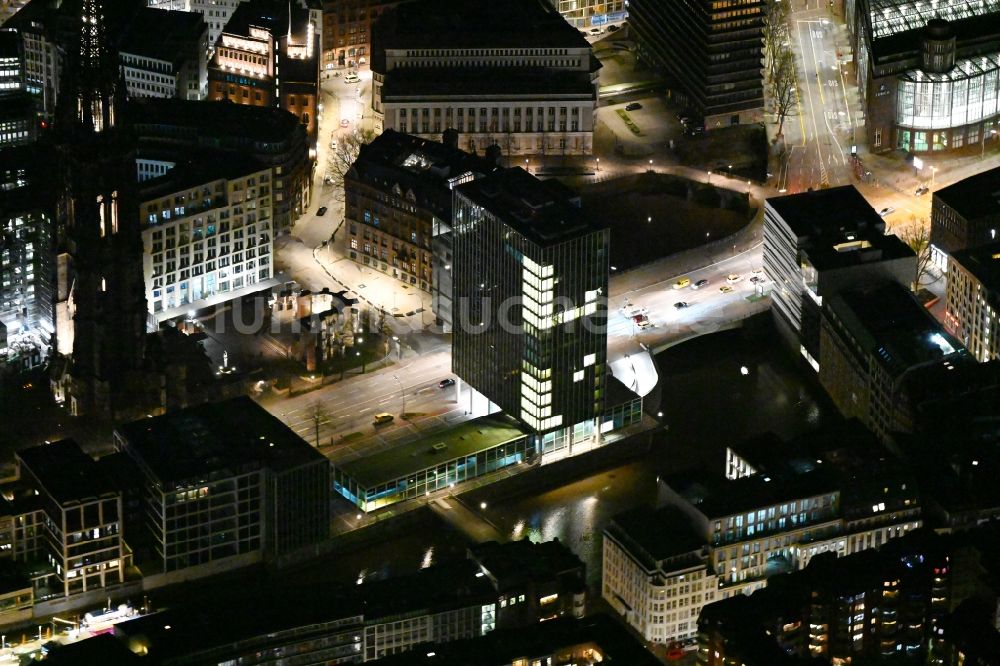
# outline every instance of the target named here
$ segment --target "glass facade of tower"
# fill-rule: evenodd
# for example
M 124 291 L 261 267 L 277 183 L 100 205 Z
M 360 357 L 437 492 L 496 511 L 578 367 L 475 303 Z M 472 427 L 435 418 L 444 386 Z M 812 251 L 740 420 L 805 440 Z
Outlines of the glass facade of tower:
M 498 193 L 492 202 L 489 194 L 495 186 L 513 192 L 524 179 L 540 183 L 518 168 L 500 176 L 468 184 L 456 191 L 454 209 L 454 272 L 453 371 L 491 401 L 536 432 L 543 433 L 597 419 L 602 415 L 606 374 L 606 337 L 609 232 L 577 223 L 570 233 L 562 234 L 551 228 L 551 221 L 533 221 L 551 206 L 534 201 L 535 208 L 509 208 L 519 200 Z M 573 214 L 572 206 L 560 212 Z

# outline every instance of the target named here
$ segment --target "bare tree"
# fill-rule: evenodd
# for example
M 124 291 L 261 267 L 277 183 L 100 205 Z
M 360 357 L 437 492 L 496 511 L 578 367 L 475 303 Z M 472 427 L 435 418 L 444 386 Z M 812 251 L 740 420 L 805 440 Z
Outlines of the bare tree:
M 782 46 L 775 55 L 776 60 L 774 74 L 768 81 L 768 95 L 772 100 L 778 121 L 777 137 L 781 137 L 784 123 L 787 116 L 791 115 L 797 100 L 796 93 L 797 74 L 794 54 L 790 48 Z
M 328 425 L 331 421 L 329 412 L 319 400 L 315 400 L 311 405 L 308 412 L 308 418 L 313 424 L 315 432 L 315 445 L 318 449 L 320 445 L 320 438 L 319 434 L 321 425 Z
M 919 219 L 911 215 L 910 224 L 897 227 L 895 234 L 909 247 L 913 250 L 916 256 L 916 261 L 911 289 L 914 293 L 920 289 L 922 279 L 927 275 L 932 264 L 930 246 L 930 226 L 925 219 Z
M 355 128 L 350 132 L 340 137 L 331 148 L 328 156 L 326 174 L 331 178 L 335 197 L 338 201 L 342 201 L 344 197 L 344 178 L 355 162 L 362 147 L 373 141 L 376 136 L 373 130 Z
M 764 67 L 767 78 L 771 79 L 774 75 L 777 54 L 782 47 L 786 47 L 789 40 L 789 0 L 766 0 L 763 18 Z

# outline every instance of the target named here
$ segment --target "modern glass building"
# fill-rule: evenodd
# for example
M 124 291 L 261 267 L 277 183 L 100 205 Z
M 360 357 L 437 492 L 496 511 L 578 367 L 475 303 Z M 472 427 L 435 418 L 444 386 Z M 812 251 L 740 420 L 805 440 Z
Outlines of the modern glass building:
M 762 52 L 763 48 L 763 0 L 632 0 L 627 4 L 630 24 L 636 35 L 639 57 L 670 75 L 680 91 L 687 96 L 691 110 L 703 117 L 706 129 L 761 121 L 763 108 Z
M 540 181 L 518 167 L 465 184 L 456 189 L 453 217 L 454 256 L 453 271 L 453 371 L 494 404 L 539 435 L 570 427 L 581 437 L 590 437 L 604 411 L 606 367 L 609 231 L 587 217 L 575 194 L 556 181 Z
M 1000 0 L 969 2 L 962 0 L 942 0 L 931 3 L 914 0 L 847 0 L 844 13 L 853 38 L 859 90 L 868 112 L 866 123 L 870 148 L 875 152 L 899 149 L 915 152 L 948 150 L 972 145 L 983 148 L 997 125 L 1000 66 Z
M 433 434 L 374 455 L 334 465 L 334 490 L 366 512 L 375 510 L 406 499 L 413 499 L 498 470 L 525 462 L 534 457 L 535 449 L 529 434 L 510 419 L 502 416 L 488 416 L 461 424 L 445 432 Z

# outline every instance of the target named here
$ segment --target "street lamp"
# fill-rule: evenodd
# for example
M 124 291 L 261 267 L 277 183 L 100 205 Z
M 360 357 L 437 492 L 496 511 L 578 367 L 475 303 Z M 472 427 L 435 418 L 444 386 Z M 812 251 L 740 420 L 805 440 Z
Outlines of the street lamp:
M 653 161 L 651 158 L 649 161 L 649 171 L 652 171 L 653 169 Z
M 597 172 L 600 172 L 600 157 L 596 158 L 596 168 Z
M 711 178 L 712 172 L 713 171 L 709 170 L 707 172 L 707 181 L 709 185 L 711 182 Z
M 987 135 L 984 130 L 982 137 L 981 144 L 981 159 L 984 159 L 985 153 L 985 140 Z M 995 129 L 991 129 L 989 133 L 991 136 L 995 136 L 999 132 Z
M 529 159 L 527 158 L 526 157 L 524 161 L 525 165 L 525 170 L 529 173 L 530 173 L 529 164 Z
M 938 168 L 934 166 L 930 166 L 929 168 L 930 168 L 932 174 L 931 185 L 931 189 L 935 188 L 934 187 L 934 181 L 936 172 Z
M 405 398 L 405 392 L 402 385 L 401 380 L 395 375 L 393 375 L 393 379 L 397 382 L 400 391 L 402 402 L 402 406 L 401 415 L 404 415 L 406 413 Z

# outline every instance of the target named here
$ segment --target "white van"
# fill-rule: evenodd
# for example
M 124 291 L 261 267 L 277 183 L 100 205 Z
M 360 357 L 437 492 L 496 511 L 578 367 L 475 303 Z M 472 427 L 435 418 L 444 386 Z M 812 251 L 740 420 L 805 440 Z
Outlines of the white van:
M 344 77 L 345 83 L 352 84 L 360 82 L 360 77 L 356 74 L 349 74 Z

